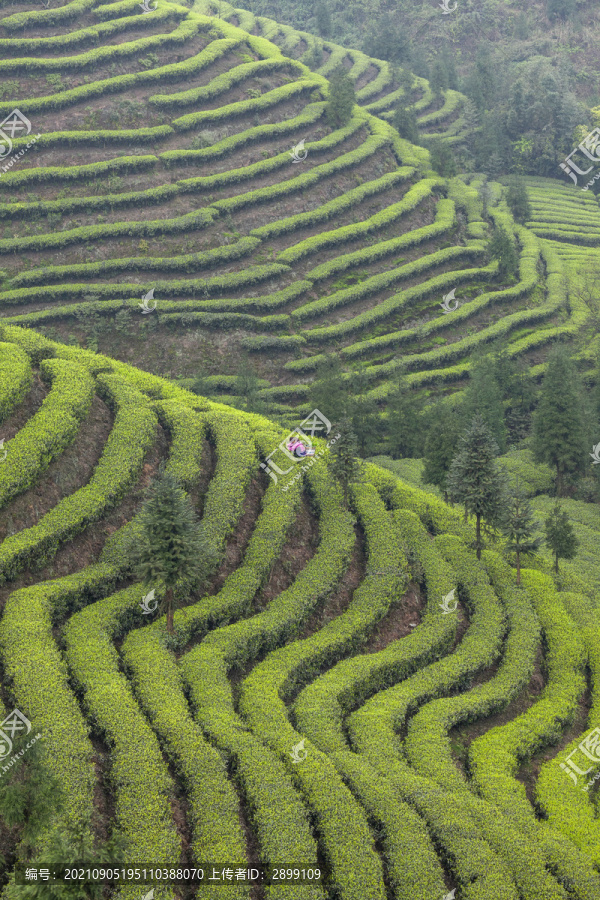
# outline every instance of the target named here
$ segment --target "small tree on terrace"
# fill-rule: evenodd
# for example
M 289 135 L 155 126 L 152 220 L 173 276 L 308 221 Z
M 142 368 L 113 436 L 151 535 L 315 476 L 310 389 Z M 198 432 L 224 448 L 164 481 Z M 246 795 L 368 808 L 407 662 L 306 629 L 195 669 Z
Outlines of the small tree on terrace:
M 557 501 L 545 522 L 546 545 L 550 548 L 555 558 L 555 572 L 559 573 L 559 558 L 570 559 L 575 557 L 579 543 L 572 526 L 565 511 L 561 509 L 560 505 Z
M 464 503 L 465 511 L 476 515 L 476 534 L 475 547 L 478 559 L 481 558 L 482 541 L 481 536 L 481 521 L 484 517 L 492 525 L 499 524 L 505 504 L 506 477 L 499 467 L 495 459 L 498 452 L 498 447 L 489 429 L 480 415 L 476 415 L 460 441 L 458 454 L 452 462 L 447 480 L 451 499 Z
M 356 100 L 356 96 L 354 84 L 345 67 L 340 63 L 329 76 L 329 84 L 330 90 L 326 113 L 328 121 L 332 128 L 337 128 L 345 125 L 350 121 Z
M 217 554 L 203 537 L 190 500 L 173 475 L 162 470 L 150 488 L 148 497 L 139 515 L 141 534 L 134 552 L 134 566 L 137 574 L 147 587 L 152 587 L 162 581 L 165 587 L 165 594 L 160 607 L 161 614 L 166 612 L 168 633 L 173 634 L 173 616 L 176 599 L 175 592 L 176 585 L 204 581 L 216 559 Z
M 532 448 L 537 462 L 545 462 L 556 470 L 556 496 L 563 496 L 565 476 L 574 475 L 582 471 L 586 460 L 585 451 L 586 432 L 582 399 L 583 390 L 572 364 L 563 348 L 559 348 L 549 357 L 547 369 L 542 385 L 540 401 L 533 417 L 533 433 Z
M 452 461 L 456 455 L 460 433 L 460 417 L 456 409 L 450 407 L 441 401 L 436 407 L 431 420 L 431 425 L 426 435 L 424 453 L 424 464 L 421 476 L 422 483 L 436 485 L 443 493 L 445 501 L 449 501 L 447 478 Z
M 343 419 L 337 427 L 340 436 L 330 448 L 329 467 L 330 472 L 341 484 L 343 489 L 345 502 L 347 502 L 349 485 L 359 480 L 362 474 L 363 462 L 357 457 L 358 451 L 357 437 L 351 429 L 351 422 L 347 419 Z
M 397 130 L 400 136 L 411 143 L 415 144 L 419 144 L 419 130 L 415 111 L 405 106 L 398 106 L 395 111 L 392 121 L 393 127 Z
M 538 527 L 534 519 L 531 507 L 520 485 L 519 479 L 517 477 L 516 485 L 509 498 L 505 516 L 501 528 L 507 539 L 507 548 L 516 555 L 516 567 L 517 571 L 516 584 L 520 585 L 521 554 L 538 551 L 541 541 L 541 537 L 536 535 Z
M 507 203 L 516 221 L 523 223 L 531 218 L 532 214 L 532 208 L 528 196 L 524 181 L 519 177 L 515 177 L 511 181 L 508 187 L 506 198 Z
M 519 259 L 513 242 L 506 231 L 502 226 L 498 226 L 495 230 L 489 243 L 489 252 L 493 259 L 497 259 L 499 264 L 499 273 L 501 277 L 514 276 L 517 270 Z

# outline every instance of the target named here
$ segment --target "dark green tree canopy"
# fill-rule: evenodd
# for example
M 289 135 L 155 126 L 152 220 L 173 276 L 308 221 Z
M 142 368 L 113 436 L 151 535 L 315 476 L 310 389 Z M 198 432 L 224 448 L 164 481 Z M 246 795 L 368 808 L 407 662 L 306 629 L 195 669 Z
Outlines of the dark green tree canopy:
M 532 448 L 537 461 L 546 463 L 556 470 L 556 491 L 558 496 L 562 496 L 565 488 L 564 477 L 582 472 L 586 460 L 585 451 L 586 428 L 584 419 L 583 388 L 571 361 L 563 348 L 559 348 L 549 356 L 547 369 L 542 386 L 540 401 L 533 417 L 533 431 Z
M 356 99 L 355 86 L 345 67 L 340 63 L 329 76 L 330 92 L 326 112 L 329 124 L 333 127 L 340 127 L 348 123 L 351 118 Z
M 566 512 L 557 501 L 545 522 L 545 539 L 555 558 L 555 572 L 559 572 L 559 559 L 574 559 L 579 543 Z
M 497 525 L 501 523 L 506 503 L 505 498 L 507 479 L 497 462 L 498 446 L 482 417 L 477 414 L 461 438 L 459 444 L 459 452 L 451 464 L 447 481 L 450 495 L 454 501 L 463 503 L 466 510 L 476 516 L 476 533 L 475 548 L 480 559 L 482 546 L 481 535 L 481 521 L 483 517 L 490 525 Z
M 514 277 L 517 271 L 518 267 L 519 258 L 513 241 L 506 230 L 501 226 L 497 226 L 494 231 L 488 247 L 491 258 L 498 260 L 499 266 L 498 272 L 501 277 Z

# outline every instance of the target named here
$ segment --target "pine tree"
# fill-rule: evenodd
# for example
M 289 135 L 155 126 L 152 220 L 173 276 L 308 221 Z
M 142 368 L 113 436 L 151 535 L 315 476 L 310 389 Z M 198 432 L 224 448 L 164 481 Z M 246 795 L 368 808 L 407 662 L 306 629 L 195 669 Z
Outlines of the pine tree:
M 575 557 L 579 543 L 572 526 L 565 511 L 561 509 L 560 505 L 557 500 L 545 523 L 546 544 L 551 550 L 555 558 L 555 572 L 559 573 L 559 559 L 564 558 L 569 560 Z
M 351 119 L 356 99 L 354 83 L 349 76 L 345 67 L 340 63 L 329 76 L 329 98 L 326 110 L 328 122 L 334 129 L 347 124 Z
M 138 518 L 140 525 L 139 540 L 133 552 L 133 563 L 137 575 L 148 588 L 160 582 L 164 583 L 165 593 L 160 610 L 161 614 L 166 612 L 168 633 L 173 634 L 173 616 L 176 599 L 175 588 L 182 583 L 200 582 L 206 578 L 216 559 L 216 553 L 204 539 L 189 498 L 174 476 L 162 469 L 153 483 Z
M 454 177 L 457 173 L 457 165 L 450 145 L 442 139 L 438 138 L 429 142 L 430 158 L 431 168 L 443 177 L 448 178 Z
M 447 479 L 451 463 L 457 454 L 460 435 L 460 419 L 456 409 L 445 403 L 441 402 L 436 405 L 431 416 L 431 424 L 426 435 L 424 449 L 424 464 L 421 476 L 422 483 L 435 485 L 443 492 L 445 501 L 449 501 Z
M 516 584 L 520 585 L 521 561 L 521 554 L 538 551 L 541 541 L 541 537 L 536 535 L 538 528 L 533 516 L 531 506 L 520 486 L 519 478 L 517 478 L 515 487 L 509 496 L 505 519 L 500 527 L 507 539 L 507 549 L 516 554 L 516 565 L 517 571 Z
M 514 178 L 509 185 L 506 196 L 506 200 L 514 218 L 518 222 L 523 223 L 531 219 L 532 211 L 525 184 L 521 178 Z
M 393 127 L 397 130 L 400 136 L 411 143 L 415 144 L 419 144 L 419 131 L 416 114 L 414 110 L 403 106 L 398 106 L 395 111 L 392 121 Z
M 499 448 L 500 454 L 506 451 L 507 430 L 504 419 L 504 408 L 502 394 L 496 372 L 496 364 L 492 356 L 486 356 L 476 362 L 471 371 L 469 384 L 464 394 L 464 413 L 466 421 L 470 421 L 479 413 L 490 430 Z
M 448 89 L 448 71 L 443 61 L 439 60 L 434 64 L 429 81 L 430 81 L 430 86 L 433 92 L 434 96 L 438 97 L 441 95 L 442 91 Z
M 330 36 L 332 27 L 331 13 L 328 4 L 322 1 L 317 4 L 315 12 L 317 28 L 318 31 L 321 36 L 326 38 Z
M 488 248 L 491 257 L 498 260 L 499 264 L 499 273 L 501 277 L 514 276 L 518 267 L 518 256 L 513 242 L 505 229 L 501 226 L 497 226 L 494 230 L 492 237 L 489 243 Z
M 544 380 L 542 384 L 540 401 L 533 417 L 533 429 L 532 448 L 536 461 L 546 463 L 556 470 L 556 496 L 563 496 L 565 476 L 572 475 L 582 472 L 586 459 L 585 453 L 586 435 L 582 399 L 583 390 L 572 364 L 562 347 L 550 355 Z
M 336 428 L 340 435 L 330 449 L 329 468 L 331 474 L 342 484 L 345 502 L 347 502 L 349 486 L 361 478 L 363 467 L 362 460 L 357 458 L 358 452 L 357 438 L 351 427 L 349 419 L 343 419 Z
M 371 383 L 364 369 L 358 369 L 352 373 L 350 380 L 351 392 L 349 404 L 349 417 L 351 421 L 351 428 L 357 437 L 357 445 L 361 456 L 367 456 L 373 454 L 377 445 L 381 440 L 381 419 L 374 404 L 366 398 L 366 394 L 370 387 Z
M 476 515 L 476 530 L 475 549 L 480 560 L 483 545 L 481 535 L 481 521 L 484 517 L 492 526 L 500 523 L 505 504 L 506 477 L 496 462 L 498 447 L 490 431 L 480 415 L 475 417 L 459 443 L 459 451 L 451 465 L 447 480 L 450 495 L 453 500 L 464 503 L 465 511 Z
M 334 354 L 327 354 L 321 362 L 316 367 L 314 382 L 310 385 L 310 402 L 312 407 L 318 409 L 331 421 L 342 419 L 348 415 L 351 403 L 349 395 L 350 383 L 345 376 L 339 357 Z
M 424 400 L 417 393 L 404 374 L 400 373 L 396 377 L 394 387 L 388 396 L 388 405 L 387 434 L 391 455 L 395 457 L 417 457 L 421 455 L 424 448 L 425 434 L 425 425 L 422 415 Z

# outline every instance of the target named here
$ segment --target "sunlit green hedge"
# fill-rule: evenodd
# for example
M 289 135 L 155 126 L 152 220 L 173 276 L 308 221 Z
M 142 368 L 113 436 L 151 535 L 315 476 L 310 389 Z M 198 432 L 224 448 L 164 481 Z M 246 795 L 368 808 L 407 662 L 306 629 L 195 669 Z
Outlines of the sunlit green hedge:
M 42 565 L 54 557 L 61 543 L 81 531 L 123 497 L 141 471 L 145 456 L 155 439 L 157 420 L 149 405 L 149 401 L 138 391 L 114 375 L 99 375 L 97 383 L 98 390 L 115 412 L 115 422 L 98 463 L 88 483 L 62 500 L 39 520 L 36 525 L 7 537 L 0 547 L 0 580 L 11 578 L 22 568 Z M 41 366 L 60 368 L 75 368 L 75 363 L 57 359 L 43 362 Z M 68 390 L 74 395 L 74 385 L 69 381 Z M 77 366 L 87 379 L 91 380 L 83 368 Z M 24 434 L 28 425 L 19 434 Z M 28 424 L 35 422 L 34 416 Z
M 174 822 L 171 800 L 175 787 L 156 736 L 140 710 L 125 676 L 120 670 L 119 657 L 113 645 L 114 639 L 141 617 L 140 599 L 143 595 L 140 585 L 136 584 L 124 590 L 98 601 L 71 617 L 65 628 L 66 657 L 76 686 L 83 693 L 83 703 L 91 720 L 110 748 L 111 758 L 110 776 L 115 805 L 115 817 L 125 841 L 128 858 L 141 860 L 151 856 L 157 865 L 169 866 L 178 862 L 181 854 L 181 839 Z M 133 884 L 122 892 L 133 896 Z
M 50 464 L 75 439 L 81 423 L 89 411 L 94 393 L 93 380 L 83 367 L 66 361 L 48 360 L 41 363 L 41 373 L 44 379 L 52 382 L 51 390 L 40 408 L 5 446 L 6 458 L 0 467 L 0 505 L 5 504 L 18 494 L 31 487 Z
M 28 392 L 33 382 L 33 375 L 28 356 L 19 348 L 12 344 L 6 343 L 0 343 L 0 421 L 4 420 L 16 405 L 22 401 Z

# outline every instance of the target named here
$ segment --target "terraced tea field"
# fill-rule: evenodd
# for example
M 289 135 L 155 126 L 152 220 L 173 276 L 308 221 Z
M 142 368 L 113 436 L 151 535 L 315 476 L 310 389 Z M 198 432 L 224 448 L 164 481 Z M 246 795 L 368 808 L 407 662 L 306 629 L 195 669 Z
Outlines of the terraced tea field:
M 166 866 L 286 864 L 324 872 L 322 882 L 251 886 L 232 880 L 195 889 L 156 884 L 154 898 L 199 897 L 329 900 L 429 900 L 455 890 L 459 900 L 596 900 L 600 889 L 597 796 L 564 774 L 570 758 L 584 771 L 579 743 L 600 724 L 598 617 L 587 595 L 556 591 L 550 576 L 528 568 L 518 590 L 509 564 L 498 553 L 485 550 L 480 563 L 468 546 L 473 533 L 457 511 L 370 463 L 346 501 L 329 473 L 325 437 L 314 437 L 319 454 L 309 465 L 288 465 L 277 450 L 278 465 L 295 471 L 275 483 L 258 465 L 285 437 L 270 421 L 199 398 L 155 376 L 90 352 L 58 344 L 22 328 L 6 325 L 0 351 L 2 430 L 6 455 L 0 467 L 2 616 L 0 622 L 3 715 L 16 706 L 31 722 L 64 805 L 53 821 L 85 822 L 90 810 L 99 845 L 117 828 L 124 838 L 126 861 Z M 220 554 L 207 591 L 193 591 L 175 615 L 175 637 L 167 640 L 164 620 L 141 609 L 145 590 L 131 578 L 129 549 L 139 536 L 137 504 L 162 459 L 179 480 L 201 515 L 203 535 Z M 143 885 L 122 885 L 113 896 L 137 899 Z M 49 835 L 44 830 L 36 839 L 41 854 Z
M 595 295 L 579 285 L 577 266 L 594 264 L 597 201 L 554 183 L 529 179 L 533 221 L 515 224 L 498 183 L 490 183 L 485 205 L 479 175 L 444 179 L 431 168 L 430 146 L 464 142 L 463 96 L 454 90 L 436 96 L 424 78 L 404 87 L 389 64 L 324 40 L 321 52 L 310 35 L 214 0 L 194 3 L 76 0 L 55 8 L 2 0 L 0 7 L 0 463 L 0 713 L 18 709 L 39 739 L 41 762 L 56 784 L 51 820 L 13 827 L 0 817 L 1 900 L 26 900 L 34 887 L 15 883 L 14 865 L 49 861 L 58 831 L 81 828 L 99 855 L 115 835 L 122 840 L 121 864 L 175 868 L 296 867 L 323 876 L 300 883 L 249 883 L 237 873 L 217 884 L 123 884 L 104 888 L 104 898 L 167 900 L 598 900 L 600 855 L 597 783 L 586 789 L 600 762 L 600 628 L 593 589 L 557 590 L 543 555 L 527 558 L 520 588 L 501 541 L 475 558 L 472 525 L 440 499 L 370 462 L 346 493 L 333 476 L 327 442 L 337 439 L 336 410 L 323 409 L 313 458 L 302 464 L 286 455 L 283 426 L 214 400 L 234 396 L 239 358 L 248 353 L 263 380 L 260 396 L 280 419 L 297 425 L 310 408 L 310 382 L 319 361 L 332 349 L 366 374 L 366 396 L 381 408 L 401 366 L 415 384 L 439 393 L 466 384 L 475 349 L 500 343 L 541 375 L 547 347 L 561 337 L 589 365 L 597 344 Z M 147 488 L 164 465 L 184 488 L 216 557 L 207 583 L 191 585 L 174 617 L 174 636 L 156 610 L 166 586 L 136 581 L 131 560 L 141 535 L 140 509 Z M 350 121 L 338 128 L 329 121 L 329 76 L 340 63 L 355 83 L 357 102 Z M 506 228 L 519 250 L 519 277 L 503 282 L 487 245 L 494 224 Z M 403 141 L 390 123 L 400 101 L 416 110 L 424 147 Z M 593 555 L 596 516 L 571 513 L 586 530 L 585 553 Z M 201 372 L 209 398 L 177 385 Z M 441 300 L 456 293 L 457 306 L 441 309 Z
M 248 353 L 262 380 L 261 399 L 290 422 L 309 411 L 309 385 L 319 360 L 330 350 L 339 351 L 345 368 L 362 367 L 372 401 L 383 405 L 400 364 L 417 385 L 436 390 L 466 383 L 473 350 L 497 341 L 506 344 L 510 354 L 542 367 L 546 346 L 558 337 L 573 337 L 590 316 L 585 300 L 566 301 L 561 254 L 551 242 L 539 241 L 534 230 L 514 224 L 496 184 L 486 217 L 479 196 L 480 179 L 442 178 L 430 168 L 429 150 L 404 142 L 388 121 L 400 100 L 415 108 L 425 144 L 436 138 L 457 145 L 463 140 L 462 95 L 451 90 L 436 98 L 425 79 L 415 79 L 412 90 L 398 85 L 388 64 L 326 41 L 317 72 L 298 61 L 312 52 L 310 36 L 222 3 L 197 3 L 192 9 L 158 0 L 157 10 L 144 13 L 137 2 L 105 4 L 75 0 L 61 8 L 34 11 L 23 4 L 3 4 L 0 22 L 2 92 L 0 116 L 9 116 L 16 107 L 30 122 L 35 141 L 17 131 L 0 179 L 0 270 L 0 309 L 5 322 L 39 328 L 48 336 L 98 350 L 176 379 L 208 374 L 207 389 L 213 398 L 231 397 L 241 354 Z M 348 125 L 336 128 L 327 122 L 328 75 L 339 62 L 355 81 L 358 104 Z M 506 226 L 519 248 L 520 270 L 517 282 L 503 283 L 486 251 L 491 224 Z M 442 298 L 454 290 L 459 306 L 450 313 L 440 307 Z

